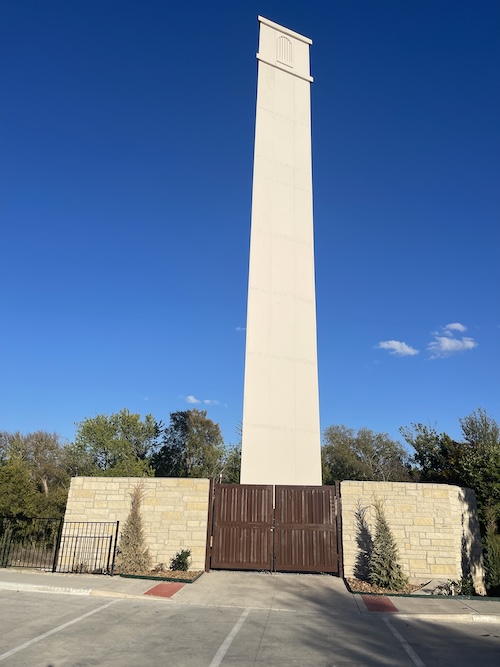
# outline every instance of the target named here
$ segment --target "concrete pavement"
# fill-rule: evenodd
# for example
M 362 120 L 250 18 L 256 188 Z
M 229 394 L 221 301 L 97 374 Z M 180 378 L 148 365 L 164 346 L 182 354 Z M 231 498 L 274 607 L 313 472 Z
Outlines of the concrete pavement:
M 98 575 L 46 573 L 31 570 L 0 568 L 0 590 L 52 593 L 110 598 L 162 599 L 167 604 L 233 608 L 310 613 L 320 612 L 356 619 L 368 616 L 383 615 L 394 618 L 462 623 L 500 623 L 500 600 L 475 598 L 471 600 L 463 598 L 431 595 L 387 596 L 381 600 L 389 601 L 388 607 L 381 604 L 381 611 L 370 611 L 363 596 L 350 593 L 341 579 L 327 575 L 303 574 L 275 574 L 251 572 L 216 571 L 203 574 L 196 582 L 179 587 L 169 584 L 156 588 L 161 582 L 150 580 Z

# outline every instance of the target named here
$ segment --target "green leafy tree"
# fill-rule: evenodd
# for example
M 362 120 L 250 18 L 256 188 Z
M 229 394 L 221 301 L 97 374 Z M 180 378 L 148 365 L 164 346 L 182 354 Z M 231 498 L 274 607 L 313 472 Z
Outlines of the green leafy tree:
M 37 512 L 37 491 L 28 464 L 19 457 L 12 457 L 0 467 L 0 516 L 23 516 L 28 517 L 35 516 Z
M 497 422 L 481 408 L 460 420 L 463 440 L 458 442 L 452 439 L 445 433 L 438 433 L 434 428 L 414 423 L 411 428 L 402 428 L 401 432 L 406 441 L 415 449 L 415 460 L 420 470 L 421 477 L 424 481 L 448 483 L 473 489 L 476 495 L 484 549 L 487 588 L 491 591 L 500 591 L 500 537 L 498 533 L 498 524 L 500 517 L 500 430 Z
M 151 415 L 147 415 L 142 422 L 140 414 L 133 414 L 124 408 L 118 413 L 110 415 L 98 415 L 93 418 L 88 418 L 77 424 L 77 429 L 74 453 L 80 453 L 82 459 L 86 455 L 90 460 L 97 474 L 102 474 L 118 476 L 143 476 L 152 474 L 150 463 L 151 457 L 158 445 L 162 429 L 162 424 L 158 422 Z
M 374 505 L 376 520 L 375 535 L 373 541 L 373 547 L 370 558 L 369 573 L 371 583 L 382 588 L 398 591 L 402 590 L 408 583 L 408 579 L 402 570 L 401 566 L 398 561 L 398 551 L 396 543 L 389 526 L 384 513 L 382 502 L 379 500 Z
M 230 447 L 226 451 L 224 457 L 222 472 L 222 477 L 221 481 L 224 483 L 236 484 L 240 484 L 241 458 L 241 444 Z
M 355 431 L 343 425 L 332 425 L 325 430 L 322 451 L 323 480 L 325 484 L 331 484 L 338 480 L 397 481 L 408 481 L 410 477 L 410 469 L 411 457 L 399 442 L 391 440 L 387 434 L 377 433 L 365 428 Z
M 3 432 L 0 436 L 3 462 L 22 462 L 29 475 L 30 485 L 25 492 L 22 486 L 18 486 L 19 502 L 23 503 L 22 496 L 32 488 L 36 491 L 30 506 L 32 515 L 40 517 L 52 517 L 56 518 L 63 515 L 67 499 L 67 495 L 71 476 L 65 464 L 66 446 L 61 444 L 59 436 L 54 433 L 48 433 L 44 431 L 37 431 L 29 434 Z
M 210 477 L 217 476 L 222 470 L 225 451 L 223 440 L 219 425 L 215 423 L 207 417 L 207 412 L 194 409 L 187 411 L 180 411 L 171 413 L 169 426 L 165 429 L 163 437 L 163 445 L 153 457 L 152 463 L 156 476 L 179 477 Z
M 486 522 L 485 532 L 483 540 L 484 557 L 486 577 L 486 585 L 489 595 L 496 596 L 500 595 L 500 535 L 498 529 L 496 515 L 496 508 L 490 504 L 485 508 Z
M 63 447 L 60 443 L 60 437 L 55 433 L 48 433 L 43 431 L 25 434 L 17 433 L 3 435 L 8 444 L 8 453 L 9 457 L 19 458 L 26 462 L 31 472 L 34 481 L 40 492 L 47 497 L 54 488 L 68 485 L 68 475 L 62 464 L 62 457 Z
M 438 433 L 434 428 L 419 424 L 412 424 L 411 428 L 400 429 L 404 439 L 415 449 L 415 461 L 419 467 L 422 480 L 427 481 L 448 483 L 471 488 L 475 491 L 482 522 L 486 521 L 485 510 L 488 505 L 494 506 L 498 520 L 500 513 L 500 431 L 495 420 L 488 416 L 484 410 L 480 409 L 460 421 L 464 441 L 457 442 L 444 433 Z

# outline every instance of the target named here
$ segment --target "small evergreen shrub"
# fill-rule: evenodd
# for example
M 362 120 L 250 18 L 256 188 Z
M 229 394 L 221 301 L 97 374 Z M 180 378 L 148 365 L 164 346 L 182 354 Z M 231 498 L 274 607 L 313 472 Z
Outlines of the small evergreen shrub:
M 191 550 L 187 549 L 182 549 L 171 559 L 170 564 L 170 570 L 175 571 L 185 571 L 189 570 Z
M 131 495 L 131 509 L 121 534 L 116 563 L 116 568 L 118 572 L 126 574 L 144 573 L 150 570 L 152 565 L 150 553 L 145 543 L 145 539 L 140 508 L 144 495 L 144 488 L 141 482 L 134 489 Z
M 408 579 L 403 572 L 398 560 L 398 552 L 396 543 L 388 524 L 383 509 L 382 503 L 379 499 L 374 505 L 376 516 L 376 523 L 375 536 L 373 542 L 373 549 L 370 560 L 369 569 L 369 579 L 372 584 L 380 587 L 397 591 L 401 590 L 407 585 Z
M 439 595 L 460 596 L 473 596 L 476 594 L 472 578 L 471 576 L 466 576 L 458 580 L 449 580 L 444 584 L 437 587 L 435 594 Z
M 473 596 L 476 594 L 473 581 L 472 576 L 464 576 L 460 579 L 452 582 L 454 585 L 455 591 L 454 595 Z

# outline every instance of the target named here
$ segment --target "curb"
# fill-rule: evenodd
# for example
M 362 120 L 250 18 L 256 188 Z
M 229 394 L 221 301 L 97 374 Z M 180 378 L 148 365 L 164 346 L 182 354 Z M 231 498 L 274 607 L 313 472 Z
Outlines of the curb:
M 151 581 L 155 581 L 161 583 L 180 583 L 191 584 L 197 581 L 205 572 L 200 572 L 197 576 L 191 579 L 183 578 L 165 577 L 161 576 L 155 576 L 127 574 L 122 573 L 112 576 L 118 576 L 123 578 L 145 580 Z
M 8 590 L 16 592 L 23 592 L 46 593 L 65 595 L 72 595 L 113 598 L 125 599 L 148 600 L 156 600 L 171 601 L 170 598 L 166 598 L 162 596 L 147 596 L 143 594 L 132 594 L 96 589 L 86 589 L 66 587 L 58 587 L 33 584 L 22 584 L 6 582 L 0 582 L 0 590 Z
M 114 592 L 103 590 L 95 589 L 89 594 L 93 597 L 102 597 L 124 599 L 132 599 L 144 601 L 156 601 L 160 600 L 168 602 L 172 602 L 171 598 L 167 598 L 162 596 L 156 596 L 141 594 L 130 594 L 126 593 Z
M 417 620 L 437 622 L 448 623 L 470 623 L 500 624 L 500 615 L 482 614 L 436 614 L 416 613 L 412 614 L 404 613 L 398 613 L 396 614 L 391 614 L 390 618 L 405 620 Z
M 59 587 L 31 584 L 27 584 L 4 582 L 0 582 L 0 590 L 10 590 L 18 592 L 39 592 L 61 594 L 66 594 L 88 596 L 92 595 L 92 589 L 84 589 L 68 587 Z

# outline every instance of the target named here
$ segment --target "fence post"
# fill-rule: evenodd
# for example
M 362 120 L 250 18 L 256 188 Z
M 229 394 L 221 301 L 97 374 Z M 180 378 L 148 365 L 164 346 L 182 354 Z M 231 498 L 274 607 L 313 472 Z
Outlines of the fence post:
M 338 558 L 339 577 L 344 579 L 343 547 L 342 520 L 341 486 L 340 481 L 335 481 L 336 510 L 336 523 Z
M 114 575 L 115 559 L 117 550 L 117 546 L 119 529 L 119 521 L 117 521 L 116 524 L 116 528 L 114 544 L 113 553 L 112 563 L 111 570 L 108 574 Z
M 205 561 L 205 572 L 209 572 L 211 563 L 211 547 L 213 531 L 213 517 L 214 495 L 214 478 L 210 478 L 209 483 L 209 501 L 208 505 L 207 526 L 206 540 Z
M 1 518 L 2 524 L 3 533 L 0 542 L 0 567 L 8 567 L 9 564 L 10 548 L 12 540 L 12 532 L 11 524 L 8 518 Z
M 56 572 L 62 537 L 62 531 L 64 522 L 64 518 L 59 519 L 59 525 L 56 539 L 56 543 L 54 552 L 54 556 L 52 568 L 52 572 Z

